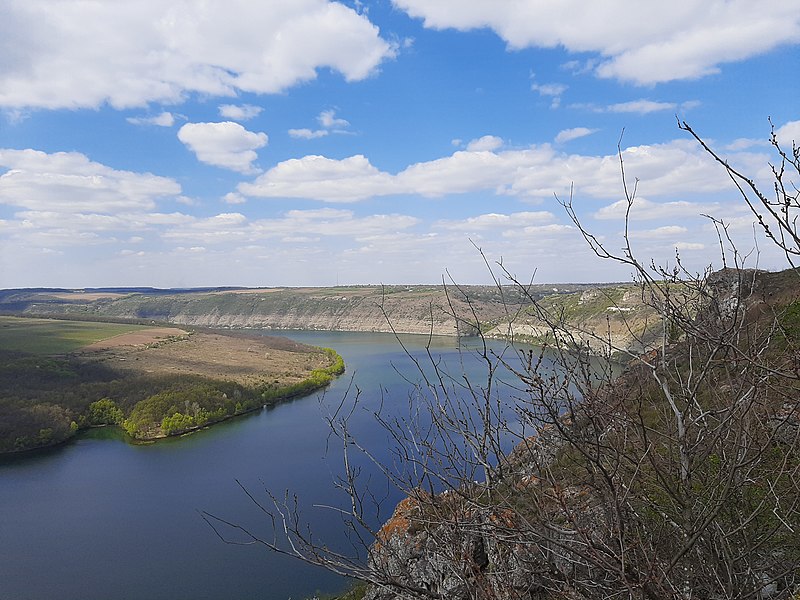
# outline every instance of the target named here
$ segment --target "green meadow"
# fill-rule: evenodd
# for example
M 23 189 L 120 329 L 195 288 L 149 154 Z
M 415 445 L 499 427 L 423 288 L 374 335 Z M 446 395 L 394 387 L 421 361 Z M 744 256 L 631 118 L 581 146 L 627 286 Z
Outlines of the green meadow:
M 77 350 L 89 344 L 118 335 L 147 328 L 147 326 L 128 324 L 76 321 L 0 316 L 0 349 L 39 355 L 63 354 Z

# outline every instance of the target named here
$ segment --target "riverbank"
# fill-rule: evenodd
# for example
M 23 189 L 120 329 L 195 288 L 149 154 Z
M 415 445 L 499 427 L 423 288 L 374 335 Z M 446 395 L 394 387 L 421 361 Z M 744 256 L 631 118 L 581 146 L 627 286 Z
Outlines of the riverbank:
M 0 332 L 0 418 L 0 453 L 11 453 L 61 444 L 86 427 L 105 425 L 121 426 L 134 440 L 151 441 L 187 433 L 323 388 L 344 371 L 344 360 L 333 350 L 304 345 L 285 338 L 154 327 L 134 327 L 128 332 L 110 324 L 2 317 Z M 65 345 L 78 326 L 81 338 L 71 345 Z
M 536 344 L 553 341 L 551 327 L 542 317 L 545 310 L 550 320 L 565 326 L 573 333 L 575 341 L 602 353 L 615 349 L 641 351 L 656 332 L 647 330 L 657 322 L 650 307 L 644 305 L 638 285 L 629 284 L 573 284 L 513 286 L 344 286 L 328 288 L 255 288 L 204 290 L 135 290 L 119 289 L 88 293 L 82 290 L 0 290 L 0 311 L 13 310 L 19 313 L 146 323 L 167 323 L 183 327 L 206 327 L 229 330 L 261 329 L 415 334 L 453 336 L 471 336 L 481 333 L 489 337 L 504 339 L 512 338 Z

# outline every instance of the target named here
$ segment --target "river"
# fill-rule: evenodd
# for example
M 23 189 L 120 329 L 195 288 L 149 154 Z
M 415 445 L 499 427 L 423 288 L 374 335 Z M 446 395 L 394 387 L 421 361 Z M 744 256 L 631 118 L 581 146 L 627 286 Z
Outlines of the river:
M 336 349 L 344 358 L 348 371 L 324 392 L 217 425 L 189 436 L 148 445 L 131 445 L 111 430 L 94 430 L 61 447 L 0 461 L 0 600 L 105 600 L 110 599 L 185 600 L 303 599 L 315 594 L 340 592 L 346 582 L 326 571 L 274 553 L 258 545 L 233 545 L 222 542 L 199 515 L 205 510 L 269 536 L 268 522 L 237 484 L 237 480 L 264 500 L 264 487 L 280 494 L 288 488 L 302 499 L 305 514 L 319 539 L 342 544 L 342 523 L 334 512 L 313 505 L 344 505 L 345 498 L 333 490 L 332 474 L 340 471 L 341 451 L 331 442 L 324 416 L 341 400 L 352 381 L 361 391 L 360 406 L 352 420 L 353 432 L 381 458 L 387 458 L 386 435 L 370 414 L 382 401 L 385 412 L 407 412 L 416 374 L 397 340 L 392 335 L 330 332 L 279 332 L 298 341 Z M 451 372 L 458 373 L 462 367 L 455 338 L 433 338 L 433 354 L 443 359 Z M 424 336 L 401 337 L 410 353 L 424 361 L 428 339 Z M 481 379 L 478 361 L 467 360 L 464 367 L 472 379 Z M 389 510 L 401 496 L 390 490 L 386 503 Z M 500 352 L 504 344 L 495 341 L 494 346 Z

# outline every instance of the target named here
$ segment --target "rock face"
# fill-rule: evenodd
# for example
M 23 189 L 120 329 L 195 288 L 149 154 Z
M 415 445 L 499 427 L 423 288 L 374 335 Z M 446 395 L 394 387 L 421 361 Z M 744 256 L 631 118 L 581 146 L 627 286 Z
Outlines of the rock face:
M 468 302 L 458 292 L 450 296 L 440 287 L 400 287 L 384 288 L 373 286 L 349 288 L 282 288 L 217 292 L 162 294 L 132 294 L 89 301 L 64 301 L 64 293 L 55 301 L 29 302 L 25 311 L 29 313 L 73 315 L 159 321 L 188 326 L 219 328 L 261 328 L 281 330 L 293 329 L 409 333 L 453 336 L 474 334 L 478 325 L 498 319 L 506 310 L 500 298 L 486 292 L 487 298 Z
M 250 328 L 382 332 L 413 333 L 419 334 L 432 333 L 436 335 L 456 335 L 459 330 L 458 322 L 441 303 L 442 298 L 430 297 L 420 303 L 419 299 L 407 297 L 384 299 L 379 303 L 377 298 L 365 297 L 320 297 L 308 296 L 300 300 L 279 301 L 270 297 L 263 298 L 258 304 L 231 312 L 227 310 L 216 310 L 209 313 L 195 313 L 190 306 L 170 316 L 170 321 L 178 324 L 220 328 Z
M 647 349 L 660 333 L 659 323 L 654 310 L 644 302 L 641 288 L 634 284 L 616 284 L 567 293 L 547 294 L 538 300 L 538 309 L 518 311 L 511 319 L 502 320 L 492 329 L 487 332 L 487 337 L 506 337 L 511 336 L 537 344 L 553 342 L 556 337 L 564 341 L 590 348 L 594 353 L 613 354 L 620 351 L 637 353 Z
M 369 568 L 381 584 L 369 587 L 366 600 L 408 600 L 425 597 L 458 600 L 598 600 L 613 597 L 665 599 L 800 598 L 800 503 L 798 481 L 800 470 L 800 301 L 797 272 L 723 271 L 695 284 L 696 301 L 687 294 L 679 297 L 684 326 L 664 348 L 641 354 L 619 378 L 584 388 L 582 397 L 566 406 L 556 401 L 546 425 L 502 459 L 493 481 L 481 484 L 461 475 L 462 484 L 436 495 L 412 489 L 380 531 L 369 555 Z M 460 414 L 451 419 L 438 418 L 447 425 L 446 436 L 477 432 Z M 597 303 L 602 295 L 583 292 L 575 304 Z M 535 391 L 537 374 L 525 373 L 518 379 Z M 697 380 L 696 365 L 702 362 L 707 370 Z
M 478 589 L 488 596 L 503 597 L 513 590 L 530 590 L 532 586 L 522 562 L 528 557 L 522 546 L 514 547 L 499 542 L 496 536 L 489 534 L 490 529 L 496 529 L 498 524 L 515 527 L 514 514 L 491 510 L 462 510 L 456 527 L 449 522 L 430 527 L 423 512 L 431 509 L 431 499 L 419 500 L 408 498 L 399 504 L 392 517 L 381 530 L 372 555 L 372 568 L 385 574 L 387 579 L 397 583 L 393 588 L 372 587 L 364 600 L 390 600 L 416 597 L 420 594 L 456 600 L 474 598 Z M 456 502 L 450 505 L 448 510 L 459 510 Z M 442 498 L 442 505 L 448 501 Z
M 0 310 L 27 314 L 165 322 L 186 326 L 217 328 L 260 328 L 278 330 L 319 330 L 471 336 L 482 330 L 488 337 L 507 338 L 511 336 L 534 344 L 552 340 L 552 329 L 538 317 L 532 307 L 532 299 L 538 299 L 544 308 L 558 315 L 571 330 L 575 341 L 600 352 L 641 346 L 651 335 L 645 331 L 652 323 L 651 312 L 643 303 L 638 288 L 631 284 L 613 284 L 595 288 L 585 284 L 558 286 L 498 287 L 492 286 L 367 286 L 324 288 L 273 288 L 202 291 L 126 291 L 122 289 L 101 293 L 65 290 L 55 291 L 0 291 Z
M 399 503 L 393 514 L 380 531 L 371 552 L 370 568 L 392 585 L 370 587 L 364 600 L 409 600 L 422 597 L 441 598 L 451 600 L 552 598 L 548 594 L 555 589 L 554 582 L 591 577 L 589 569 L 581 565 L 574 534 L 569 527 L 560 527 L 555 516 L 557 503 L 540 501 L 542 497 L 558 498 L 572 509 L 576 517 L 572 525 L 595 529 L 600 542 L 604 524 L 604 516 L 599 506 L 581 486 L 556 490 L 534 475 L 528 473 L 534 464 L 551 461 L 558 446 L 557 435 L 552 430 L 524 441 L 509 457 L 512 485 L 521 503 L 512 507 L 507 504 L 496 505 L 489 499 L 481 497 L 481 485 L 433 496 L 420 491 Z M 537 518 L 538 526 L 524 516 L 549 510 L 554 514 L 552 526 L 542 526 L 541 514 Z M 534 502 L 531 506 L 522 506 L 526 500 Z

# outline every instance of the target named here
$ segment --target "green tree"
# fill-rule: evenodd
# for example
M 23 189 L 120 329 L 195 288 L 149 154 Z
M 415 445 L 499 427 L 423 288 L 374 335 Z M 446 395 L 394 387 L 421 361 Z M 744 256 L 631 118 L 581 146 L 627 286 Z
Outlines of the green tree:
M 88 420 L 89 424 L 94 426 L 101 425 L 122 425 L 124 419 L 124 415 L 122 411 L 111 398 L 103 398 L 90 404 L 88 411 Z
M 179 412 L 176 412 L 172 415 L 164 418 L 161 423 L 161 429 L 165 435 L 170 435 L 183 432 L 188 430 L 195 426 L 195 419 L 192 415 L 183 414 Z

